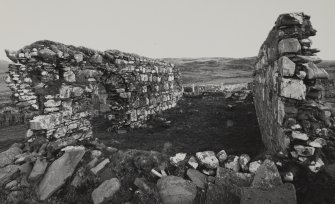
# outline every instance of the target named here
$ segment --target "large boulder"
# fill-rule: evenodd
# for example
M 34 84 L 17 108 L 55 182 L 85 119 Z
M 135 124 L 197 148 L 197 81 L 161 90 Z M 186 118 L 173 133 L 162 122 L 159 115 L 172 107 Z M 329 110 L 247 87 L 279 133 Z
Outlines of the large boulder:
M 202 173 L 197 170 L 193 169 L 188 169 L 187 172 L 187 176 L 191 179 L 193 183 L 195 183 L 197 187 L 204 189 L 206 186 L 207 181 L 207 177 L 206 175 Z
M 255 174 L 254 181 L 253 179 L 252 185 L 253 187 L 262 189 L 266 190 L 282 184 L 282 181 L 280 175 L 276 166 L 274 162 L 268 159 L 263 162 L 263 163 L 257 170 Z
M 74 146 L 65 148 L 65 153 L 51 164 L 41 182 L 38 187 L 38 192 L 39 199 L 43 201 L 47 199 L 65 183 L 66 179 L 70 177 L 73 173 L 77 165 L 81 160 L 85 153 L 85 147 L 81 146 L 72 147 Z
M 30 174 L 29 177 L 30 180 L 35 180 L 39 178 L 39 177 L 43 175 L 47 167 L 48 163 L 45 158 L 41 159 L 43 158 L 38 158 L 36 161 Z
M 0 187 L 8 183 L 19 170 L 20 166 L 18 165 L 9 165 L 3 168 L 0 168 Z
M 91 196 L 94 203 L 95 204 L 99 204 L 113 197 L 114 194 L 120 189 L 121 185 L 120 181 L 116 178 L 111 178 L 113 179 L 107 180 L 102 183 L 92 192 Z
M 15 158 L 15 156 L 16 156 L 22 153 L 22 150 L 19 148 L 14 146 L 5 151 L 0 153 L 0 167 L 3 167 L 14 162 Z
M 196 185 L 191 182 L 184 179 L 180 177 L 174 176 L 165 176 L 158 180 L 157 186 L 158 188 L 159 194 L 164 204 L 181 204 L 179 203 L 188 204 L 193 204 L 193 202 L 196 196 L 197 192 Z

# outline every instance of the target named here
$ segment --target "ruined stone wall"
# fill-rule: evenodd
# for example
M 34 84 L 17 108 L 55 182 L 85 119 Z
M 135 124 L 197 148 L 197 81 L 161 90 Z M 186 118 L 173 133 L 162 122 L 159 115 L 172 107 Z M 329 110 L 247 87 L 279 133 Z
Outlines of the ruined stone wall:
M 34 138 L 41 136 L 62 143 L 69 143 L 92 136 L 92 128 L 89 119 L 94 115 L 103 114 L 110 122 L 110 126 L 115 129 L 126 126 L 132 128 L 144 125 L 149 116 L 170 108 L 174 107 L 182 92 L 179 70 L 172 65 L 163 61 L 156 60 L 111 50 L 102 52 L 80 47 L 75 47 L 49 41 L 38 41 L 15 52 L 6 50 L 7 55 L 15 64 L 9 65 L 9 77 L 7 81 L 13 93 L 13 98 L 21 111 L 34 113 L 26 136 Z
M 254 100 L 258 119 L 263 141 L 267 148 L 272 152 L 281 151 L 289 153 L 289 157 L 294 159 L 309 166 L 312 171 L 317 171 L 323 164 L 323 159 L 330 159 L 334 157 L 328 153 L 334 151 L 333 134 L 333 114 L 331 113 L 332 103 L 325 103 L 325 90 L 323 85 L 329 83 L 327 72 L 323 69 L 316 66 L 321 60 L 314 54 L 320 51 L 311 47 L 312 42 L 308 37 L 313 36 L 317 33 L 313 28 L 310 21 L 310 16 L 301 13 L 281 14 L 261 47 L 256 65 L 254 81 L 254 89 L 255 95 Z

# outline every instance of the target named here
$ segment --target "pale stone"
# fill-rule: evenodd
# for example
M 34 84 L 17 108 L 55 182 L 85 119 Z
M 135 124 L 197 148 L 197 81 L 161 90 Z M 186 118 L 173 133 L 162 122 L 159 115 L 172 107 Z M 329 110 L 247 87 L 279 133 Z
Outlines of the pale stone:
M 292 131 L 292 137 L 293 139 L 307 141 L 309 138 L 306 133 L 302 133 L 298 131 Z
M 283 56 L 279 58 L 278 63 L 279 70 L 281 75 L 284 76 L 293 76 L 295 72 L 295 63 L 291 61 L 288 57 L 284 56 Z
M 262 162 L 259 160 L 257 161 L 251 162 L 249 165 L 249 172 L 251 173 L 255 173 L 260 166 L 261 166 Z
M 288 182 L 290 182 L 294 180 L 294 176 L 292 172 L 289 172 L 285 173 L 285 174 L 283 179 Z
M 22 153 L 22 150 L 20 148 L 16 147 L 10 147 L 9 149 L 5 151 L 0 153 L 0 167 L 3 167 L 9 164 L 13 163 L 16 158 L 16 156 Z
M 95 174 L 96 174 L 104 168 L 110 161 L 108 158 L 106 159 L 101 162 L 95 167 L 90 170 Z
M 200 164 L 210 169 L 216 169 L 219 165 L 219 161 L 216 157 L 214 152 L 212 151 L 205 151 L 203 152 L 197 152 L 196 155 L 197 159 L 199 160 Z
M 278 45 L 279 54 L 282 55 L 288 53 L 297 53 L 301 50 L 301 46 L 299 40 L 295 38 L 286 38 L 288 39 L 284 39 L 279 42 Z
M 34 130 L 38 130 L 45 129 L 45 130 L 52 129 L 56 126 L 60 124 L 62 122 L 62 118 L 60 113 L 53 113 L 55 114 L 43 115 L 36 116 L 32 119 L 34 120 L 30 120 L 30 129 Z
M 249 155 L 245 154 L 241 154 L 243 155 L 240 155 L 239 159 L 239 163 L 241 167 L 242 170 L 244 171 L 248 170 L 248 163 L 249 163 L 251 159 Z
M 309 144 L 308 142 L 309 146 L 311 146 L 317 148 L 321 148 L 326 145 L 327 145 L 327 143 L 325 139 L 321 138 L 316 138 L 315 140 L 310 142 Z
M 64 80 L 68 82 L 75 82 L 76 80 L 76 78 L 74 72 L 70 71 L 67 71 L 63 73 Z
M 174 157 L 170 157 L 170 161 L 171 163 L 172 164 L 176 166 L 178 165 L 185 160 L 187 154 L 185 153 L 176 153 Z
M 120 190 L 121 185 L 120 181 L 116 178 L 111 178 L 113 179 L 107 180 L 102 183 L 92 192 L 91 197 L 93 201 L 94 204 L 99 204 L 104 202 L 104 201 L 109 199 L 113 197 L 114 194 Z
M 44 101 L 44 106 L 47 107 L 56 107 L 61 105 L 61 101 L 60 100 L 58 101 L 53 100 L 49 100 L 45 102 Z
M 319 172 L 322 166 L 324 166 L 324 162 L 319 158 L 317 158 L 317 160 L 312 162 L 309 166 L 308 166 L 311 171 L 315 173 Z
M 264 189 L 266 190 L 274 187 L 283 184 L 278 170 L 274 162 L 270 160 L 266 159 L 262 164 L 257 170 L 255 173 L 255 175 L 254 179 L 252 183 L 252 186 L 256 188 Z
M 314 155 L 315 149 L 314 147 L 308 147 L 301 145 L 295 145 L 294 148 L 296 151 L 298 155 L 303 156 L 310 156 Z
M 39 177 L 43 175 L 47 167 L 48 163 L 45 158 L 38 158 L 36 161 L 30 174 L 29 177 L 30 180 L 35 180 L 39 178 Z
M 240 169 L 241 168 L 239 162 L 239 158 L 238 156 L 230 155 L 226 161 L 224 167 L 225 165 L 225 168 L 233 170 L 233 171 L 238 172 Z
M 193 156 L 189 159 L 188 163 L 192 168 L 197 169 L 198 165 L 199 165 L 195 157 Z
M 78 164 L 81 160 L 85 153 L 85 147 L 71 147 L 64 150 L 66 152 L 62 156 L 53 162 L 48 169 L 38 187 L 38 193 L 39 199 L 43 201 L 47 199 L 65 183 L 66 179 L 72 176 L 73 172 Z
M 226 160 L 228 156 L 226 152 L 224 151 L 226 150 L 220 150 L 222 151 L 218 152 L 217 157 L 219 161 L 219 162 L 223 163 L 225 160 L 226 162 Z
M 289 98 L 300 100 L 304 100 L 306 95 L 306 87 L 303 82 L 302 80 L 281 78 L 280 89 L 280 95 L 284 97 Z

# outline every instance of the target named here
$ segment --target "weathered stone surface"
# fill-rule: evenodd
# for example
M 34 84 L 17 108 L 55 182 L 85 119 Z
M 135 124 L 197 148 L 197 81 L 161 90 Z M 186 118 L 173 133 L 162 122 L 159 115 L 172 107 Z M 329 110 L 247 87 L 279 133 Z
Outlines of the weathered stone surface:
M 38 187 L 38 195 L 40 200 L 45 200 L 47 199 L 64 184 L 66 179 L 72 175 L 77 165 L 80 161 L 85 153 L 85 148 L 81 146 L 76 146 L 78 147 L 67 148 L 64 154 L 59 158 L 52 163 L 48 169 Z
M 62 117 L 60 113 L 53 113 L 55 114 L 43 115 L 37 116 L 33 118 L 34 119 L 30 121 L 30 129 L 34 130 L 38 130 L 45 129 L 45 130 L 54 128 L 55 126 L 60 124 L 62 121 Z
M 241 168 L 243 171 L 247 171 L 248 169 L 248 163 L 249 163 L 251 159 L 249 155 L 245 154 L 241 154 L 243 155 L 240 155 L 239 159 L 239 163 Z
M 186 204 L 193 204 L 193 202 L 196 196 L 197 191 L 196 189 L 196 185 L 182 178 L 174 176 L 167 176 L 158 180 L 157 185 L 160 197 L 161 197 L 163 203 L 166 204 L 177 204 L 181 203 Z
M 226 154 L 225 150 L 220 150 L 222 151 L 218 152 L 217 157 L 220 163 L 221 161 L 221 163 L 225 162 L 228 157 L 227 152 Z
M 278 48 L 279 52 L 281 55 L 289 53 L 296 53 L 300 52 L 301 48 L 301 46 L 299 42 L 296 38 L 289 38 L 281 40 L 278 44 Z
M 188 169 L 187 171 L 187 175 L 192 181 L 194 183 L 200 188 L 204 189 L 206 185 L 207 181 L 207 176 L 198 171 L 194 169 Z
M 227 193 L 229 193 L 238 197 L 240 197 L 240 192 L 242 187 L 247 187 L 251 185 L 254 176 L 248 173 L 242 173 L 233 171 L 225 168 L 220 167 L 217 169 L 217 173 L 215 179 L 215 184 L 217 185 L 224 186 L 226 194 Z
M 107 180 L 102 183 L 93 191 L 91 196 L 94 204 L 98 204 L 102 203 L 107 200 L 113 197 L 114 194 L 120 189 L 121 185 L 120 181 L 116 178 L 111 178 L 113 179 Z
M 47 159 L 42 158 L 38 158 L 36 161 L 30 174 L 29 177 L 30 180 L 35 180 L 39 178 L 39 177 L 43 175 L 47 167 L 48 163 L 46 160 Z
M 293 79 L 289 79 L 283 78 L 281 79 L 280 88 L 280 95 L 284 97 L 289 98 L 300 100 L 304 100 L 306 95 L 306 87 L 303 82 L 304 81 Z
M 0 153 L 0 167 L 3 167 L 9 164 L 13 163 L 16 158 L 16 156 L 22 153 L 22 150 L 20 148 L 16 147 L 10 147 L 9 149 L 5 151 Z
M 294 139 L 306 141 L 310 138 L 307 136 L 307 134 L 299 132 L 300 131 L 292 131 L 292 138 Z
M 177 166 L 182 162 L 185 160 L 187 154 L 185 153 L 179 153 L 175 154 L 175 156 L 171 157 L 170 158 L 171 165 L 172 164 L 174 165 Z
M 297 202 L 295 189 L 293 184 L 287 183 L 283 184 L 275 187 L 271 189 L 264 190 L 256 188 L 246 187 L 242 189 L 241 202 L 239 203 L 244 204 L 292 204 L 296 204 Z
M 293 76 L 295 72 L 295 63 L 291 61 L 288 57 L 284 56 L 283 56 L 279 58 L 278 63 L 279 70 L 281 75 L 284 76 Z
M 302 65 L 307 69 L 305 70 L 307 75 L 306 74 L 307 79 L 328 79 L 329 77 L 328 73 L 323 69 L 322 68 L 318 68 L 313 62 L 309 62 Z
M 310 156 L 314 155 L 315 149 L 314 147 L 309 147 L 301 145 L 295 145 L 294 148 L 298 155 L 303 156 Z
M 241 167 L 239 163 L 239 158 L 238 156 L 230 155 L 226 161 L 224 165 L 227 169 L 230 169 L 236 172 L 238 172 L 239 171 Z
M 219 161 L 216 157 L 214 152 L 212 151 L 205 151 L 203 152 L 198 152 L 197 151 L 196 156 L 199 161 L 201 165 L 203 165 L 208 168 L 213 169 L 217 168 L 219 165 Z
M 259 159 L 258 161 L 250 162 L 249 167 L 249 172 L 254 173 L 255 173 L 260 166 L 261 166 L 262 163 Z
M 274 162 L 270 160 L 266 159 L 262 164 L 256 171 L 254 179 L 252 183 L 252 187 L 258 188 L 261 189 L 269 189 L 282 184 L 282 181 L 280 175 L 276 166 Z
M 191 156 L 188 162 L 188 163 L 192 168 L 197 169 L 197 168 L 199 165 L 195 157 L 193 155 L 192 158 Z
M 1 168 L 0 169 L 0 187 L 8 183 L 15 174 L 15 173 L 19 172 L 19 166 L 17 165 L 8 165 L 8 166 Z
M 96 174 L 104 168 L 110 161 L 108 158 L 106 159 L 101 162 L 95 167 L 90 170 L 95 174 Z

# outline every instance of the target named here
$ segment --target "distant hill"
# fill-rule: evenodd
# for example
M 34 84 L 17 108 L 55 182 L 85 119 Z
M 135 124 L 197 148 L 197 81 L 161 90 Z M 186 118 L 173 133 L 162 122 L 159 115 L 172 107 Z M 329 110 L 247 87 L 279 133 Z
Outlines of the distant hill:
M 256 60 L 256 57 L 240 58 L 223 58 L 216 57 L 212 58 L 165 58 L 164 60 L 174 64 L 179 67 L 182 73 L 183 84 L 189 85 L 194 83 L 195 84 L 230 84 L 248 82 L 252 81 L 252 74 Z
M 0 60 L 0 73 L 2 73 L 8 71 L 8 65 L 11 63 L 9 62 L 4 60 Z

